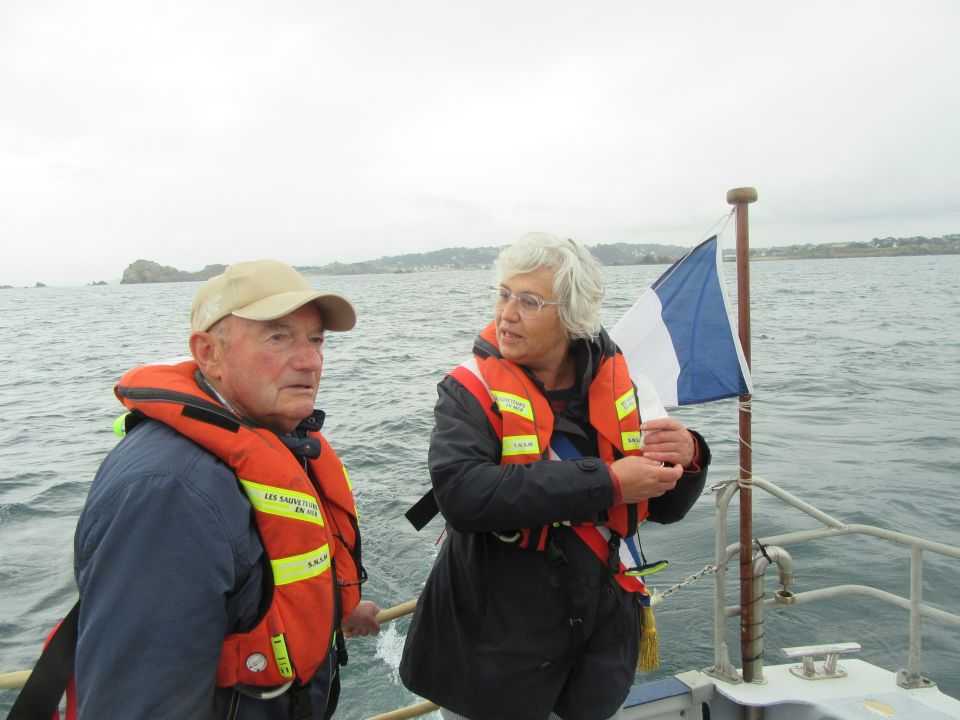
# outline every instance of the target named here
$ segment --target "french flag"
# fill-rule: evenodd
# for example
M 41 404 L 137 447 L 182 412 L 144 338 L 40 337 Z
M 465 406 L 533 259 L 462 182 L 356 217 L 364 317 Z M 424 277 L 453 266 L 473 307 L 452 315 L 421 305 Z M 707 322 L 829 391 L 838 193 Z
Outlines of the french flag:
M 723 282 L 721 249 L 718 237 L 713 235 L 671 266 L 635 303 L 609 332 L 623 353 L 641 397 L 641 416 L 648 420 L 666 414 L 653 408 L 655 397 L 644 403 L 643 396 L 655 392 L 663 406 L 670 407 L 700 403 L 752 393 L 751 378 L 737 333 L 733 326 Z

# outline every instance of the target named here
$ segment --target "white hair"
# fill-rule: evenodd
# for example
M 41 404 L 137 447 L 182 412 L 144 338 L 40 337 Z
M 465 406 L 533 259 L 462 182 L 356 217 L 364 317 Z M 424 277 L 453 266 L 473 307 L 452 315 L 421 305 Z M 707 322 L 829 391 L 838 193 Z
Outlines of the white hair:
M 555 299 L 563 303 L 558 307 L 560 320 L 572 339 L 587 339 L 595 337 L 600 331 L 600 307 L 604 292 L 604 275 L 600 264 L 590 252 L 570 239 L 562 240 L 553 235 L 543 232 L 528 232 L 521 237 L 514 244 L 504 249 L 497 258 L 494 268 L 499 283 L 514 275 L 532 272 L 544 267 L 552 268 L 555 272 L 553 288 Z

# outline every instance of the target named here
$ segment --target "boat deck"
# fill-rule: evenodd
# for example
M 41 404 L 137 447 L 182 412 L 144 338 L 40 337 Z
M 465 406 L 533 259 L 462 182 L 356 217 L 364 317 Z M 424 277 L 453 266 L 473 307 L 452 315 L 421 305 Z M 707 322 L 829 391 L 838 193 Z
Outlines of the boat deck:
M 902 720 L 960 720 L 960 701 L 944 694 L 935 687 L 905 689 L 897 686 L 897 674 L 860 660 L 845 660 L 842 665 L 846 677 L 812 680 L 799 677 L 789 671 L 798 665 L 792 664 L 763 667 L 763 683 L 731 683 L 715 680 L 698 671 L 684 673 L 673 678 L 634 687 L 624 705 L 623 720 L 688 720 L 699 717 L 699 708 L 705 703 L 709 704 L 711 720 L 739 720 L 745 717 L 744 708 L 761 708 L 763 720 L 877 720 L 881 718 L 896 718 Z

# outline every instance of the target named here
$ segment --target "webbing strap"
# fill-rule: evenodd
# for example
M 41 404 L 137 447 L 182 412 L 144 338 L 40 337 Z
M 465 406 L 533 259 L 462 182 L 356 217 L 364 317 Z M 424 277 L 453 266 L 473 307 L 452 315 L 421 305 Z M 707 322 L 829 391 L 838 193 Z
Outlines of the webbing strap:
M 78 632 L 79 600 L 63 620 L 50 639 L 11 709 L 7 720 L 49 720 L 59 708 L 60 701 L 74 673 L 75 659 Z
M 582 458 L 583 456 L 576 448 L 568 437 L 561 432 L 554 431 L 550 440 L 550 446 L 561 460 L 566 460 Z
M 630 592 L 640 592 L 646 594 L 646 587 L 638 578 L 623 576 L 623 571 L 628 567 L 635 566 L 640 563 L 630 564 L 632 553 L 630 544 L 620 544 L 617 534 L 603 526 L 581 525 L 571 527 L 577 535 L 610 569 L 610 573 L 624 589 Z M 570 439 L 560 432 L 555 431 L 551 437 L 550 446 L 559 459 L 566 460 L 582 457 Z M 636 531 L 636 507 L 628 505 L 628 509 L 633 507 L 634 513 L 629 518 L 631 537 Z M 614 536 L 618 538 L 616 543 L 612 544 Z
M 464 365 L 459 365 L 449 375 L 455 379 L 476 398 L 486 414 L 488 420 L 499 436 L 502 436 L 502 419 L 499 415 L 489 390 L 485 385 L 480 375 Z M 431 488 L 411 507 L 403 514 L 418 532 L 440 512 L 435 497 Z M 476 368 L 475 360 L 467 360 L 469 364 Z
M 310 695 L 309 685 L 303 685 L 290 690 L 291 700 L 290 717 L 294 720 L 316 720 L 311 696 Z
M 499 410 L 493 398 L 491 390 L 486 385 L 474 360 L 459 366 L 449 374 L 474 396 L 484 411 L 488 420 L 498 436 L 503 437 L 503 420 L 499 414 Z
M 545 544 L 545 557 L 552 570 L 558 575 L 565 595 L 571 632 L 572 645 L 570 655 L 578 655 L 585 644 L 586 638 L 584 631 L 584 623 L 589 601 L 586 590 L 578 575 L 570 568 L 565 554 L 557 543 L 555 538 L 550 533 Z

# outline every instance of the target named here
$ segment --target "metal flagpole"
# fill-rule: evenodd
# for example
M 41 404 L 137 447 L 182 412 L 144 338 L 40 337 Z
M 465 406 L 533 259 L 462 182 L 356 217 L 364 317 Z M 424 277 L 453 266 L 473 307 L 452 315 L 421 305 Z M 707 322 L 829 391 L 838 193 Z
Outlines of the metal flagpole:
M 738 404 L 739 424 L 740 529 L 739 534 L 740 555 L 741 655 L 744 681 L 752 683 L 756 674 L 756 664 L 761 659 L 752 657 L 756 652 L 756 633 L 763 630 L 756 625 L 756 604 L 753 597 L 752 544 L 752 493 L 751 394 L 740 395 Z M 727 203 L 735 206 L 736 216 L 736 235 L 738 330 L 740 341 L 748 369 L 751 365 L 750 326 L 749 256 L 748 205 L 758 199 L 757 191 L 752 187 L 731 189 L 727 193 Z

